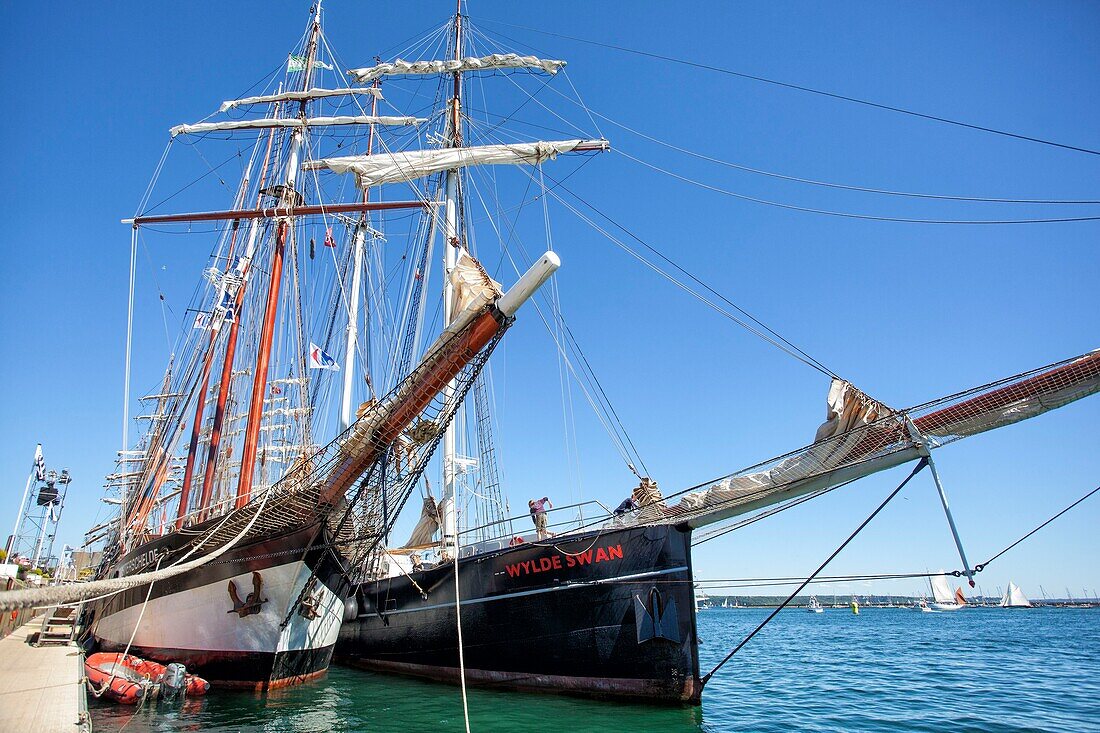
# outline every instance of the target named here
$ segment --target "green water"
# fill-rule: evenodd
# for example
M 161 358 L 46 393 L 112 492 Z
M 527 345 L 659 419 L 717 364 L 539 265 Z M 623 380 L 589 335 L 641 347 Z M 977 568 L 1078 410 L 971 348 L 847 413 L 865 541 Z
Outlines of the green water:
M 1100 610 L 1054 609 L 1013 610 L 967 609 L 954 613 L 924 614 L 904 609 L 864 609 L 859 616 L 830 608 L 823 614 L 786 610 L 721 671 L 705 689 L 701 708 L 670 708 L 470 688 L 469 701 L 471 731 L 590 731 L 634 733 L 641 731 L 929 731 L 1100 731 Z M 93 721 L 96 732 L 163 733 L 181 731 L 298 733 L 420 731 L 447 733 L 464 731 L 461 697 L 457 687 L 336 667 L 322 681 L 265 694 L 220 691 L 176 705 L 160 703 L 137 709 L 93 702 Z M 702 667 L 705 672 L 767 613 L 767 609 L 714 609 L 699 613 Z

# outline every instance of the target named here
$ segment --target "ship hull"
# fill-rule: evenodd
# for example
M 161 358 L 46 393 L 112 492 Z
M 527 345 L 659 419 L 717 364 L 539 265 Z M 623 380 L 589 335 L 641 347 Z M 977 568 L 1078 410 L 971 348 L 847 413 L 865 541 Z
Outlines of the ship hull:
M 319 523 L 288 533 L 258 540 L 236 547 L 209 564 L 157 583 L 138 586 L 99 602 L 92 610 L 91 634 L 100 650 L 129 653 L 163 663 L 181 662 L 192 672 L 218 686 L 266 689 L 299 683 L 322 675 L 327 670 L 343 616 L 346 591 L 340 566 L 321 546 L 322 527 Z M 187 538 L 172 534 L 147 543 L 122 557 L 117 567 L 129 574 L 167 566 L 186 550 Z M 307 608 L 297 603 L 307 582 Z M 242 607 L 259 600 L 258 607 Z
M 528 544 L 465 558 L 458 564 L 466 683 L 479 685 L 604 697 L 633 698 L 658 703 L 697 704 L 701 693 L 690 559 L 690 529 L 661 526 L 605 530 L 558 541 Z M 457 638 L 454 566 L 450 565 L 361 585 L 357 591 L 359 618 L 344 624 L 335 650 L 336 663 L 457 683 L 460 677 Z M 428 595 L 425 599 L 412 581 Z

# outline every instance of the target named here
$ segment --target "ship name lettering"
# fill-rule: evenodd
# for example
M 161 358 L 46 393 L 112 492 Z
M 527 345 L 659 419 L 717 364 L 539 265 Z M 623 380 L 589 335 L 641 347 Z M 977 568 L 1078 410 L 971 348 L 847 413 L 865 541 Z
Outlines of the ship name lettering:
M 595 564 L 616 559 L 623 559 L 624 553 L 621 544 L 612 546 L 589 549 L 577 554 L 556 554 L 508 564 L 504 567 L 509 577 L 513 578 L 526 575 L 531 575 L 552 570 L 557 570 Z

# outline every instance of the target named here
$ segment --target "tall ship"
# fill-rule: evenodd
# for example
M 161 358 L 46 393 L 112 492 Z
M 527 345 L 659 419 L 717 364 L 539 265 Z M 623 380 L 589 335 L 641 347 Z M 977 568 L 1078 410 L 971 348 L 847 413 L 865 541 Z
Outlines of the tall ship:
M 300 44 L 274 74 L 199 121 L 175 126 L 147 194 L 132 219 L 130 324 L 143 308 L 134 302 L 134 272 L 147 239 L 169 230 L 211 252 L 194 270 L 198 281 L 166 367 L 142 397 L 141 434 L 129 441 L 130 358 L 135 340 L 128 337 L 123 447 L 105 499 L 117 513 L 88 532 L 88 545 L 102 544 L 106 554 L 87 604 L 91 633 L 98 647 L 178 663 L 216 684 L 267 688 L 307 681 L 336 661 L 357 667 L 455 682 L 697 705 L 707 678 L 699 668 L 692 544 L 886 469 L 930 460 L 934 448 L 1055 409 L 1100 390 L 1100 352 L 1092 352 L 909 408 L 892 408 L 832 374 L 824 424 L 804 427 L 810 444 L 711 481 L 666 494 L 640 461 L 627 460 L 622 504 L 612 508 L 590 500 L 554 507 L 550 485 L 513 512 L 499 466 L 490 358 L 522 305 L 543 288 L 526 314 L 541 321 L 562 359 L 562 380 L 575 377 L 628 460 L 630 440 L 610 427 L 617 417 L 562 314 L 552 275 L 559 267 L 547 205 L 567 178 L 611 148 L 590 114 L 593 132 L 537 139 L 509 122 L 534 99 L 554 130 L 563 120 L 537 93 L 558 83 L 566 62 L 488 45 L 462 13 L 395 55 L 349 69 L 328 45 L 317 1 Z M 229 202 L 167 213 L 161 207 L 197 199 L 186 177 L 160 184 L 164 168 L 193 147 L 200 155 L 195 181 L 219 182 Z M 528 207 L 543 221 L 533 237 L 520 237 L 515 220 Z M 503 108 L 486 110 L 497 87 L 505 89 Z M 485 94 L 485 102 L 467 103 L 472 88 Z M 605 236 L 601 224 L 579 211 L 580 217 Z

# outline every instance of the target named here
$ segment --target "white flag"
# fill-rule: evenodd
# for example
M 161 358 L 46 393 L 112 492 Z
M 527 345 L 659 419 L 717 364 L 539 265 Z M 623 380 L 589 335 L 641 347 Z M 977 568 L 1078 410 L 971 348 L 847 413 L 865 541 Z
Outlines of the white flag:
M 310 369 L 329 369 L 338 371 L 340 367 L 331 356 L 324 352 L 321 348 L 310 342 L 309 349 L 309 365 Z
M 287 72 L 300 72 L 305 70 L 307 62 L 306 57 L 294 55 L 290 55 L 288 59 Z M 322 62 L 318 60 L 314 60 L 314 68 L 318 68 L 326 70 L 333 70 L 333 66 Z
M 46 469 L 41 444 L 38 443 L 35 454 L 34 465 L 35 477 L 37 481 L 44 481 L 46 476 Z

